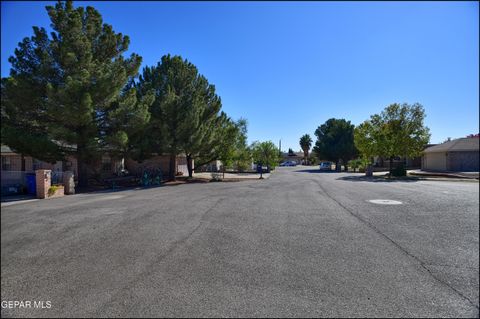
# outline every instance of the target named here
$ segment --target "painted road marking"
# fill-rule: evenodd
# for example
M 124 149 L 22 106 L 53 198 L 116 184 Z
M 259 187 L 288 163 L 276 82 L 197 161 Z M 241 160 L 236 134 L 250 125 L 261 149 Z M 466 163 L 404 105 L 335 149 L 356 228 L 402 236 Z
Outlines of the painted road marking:
M 367 201 L 375 204 L 386 205 L 398 205 L 402 204 L 402 202 L 393 200 L 383 199 L 372 199 L 374 200 L 369 200 Z

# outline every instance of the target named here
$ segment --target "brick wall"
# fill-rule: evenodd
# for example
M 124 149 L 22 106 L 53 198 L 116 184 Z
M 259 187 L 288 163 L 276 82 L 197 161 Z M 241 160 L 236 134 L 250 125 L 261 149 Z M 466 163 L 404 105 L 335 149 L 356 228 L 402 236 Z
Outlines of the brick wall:
M 475 151 L 459 151 L 457 152 L 448 152 L 447 161 L 447 170 L 452 171 L 460 171 L 458 172 L 467 171 L 479 171 L 479 153 Z
M 48 197 L 48 189 L 50 188 L 51 184 L 51 170 L 38 170 L 34 173 L 36 173 L 36 190 L 37 198 L 43 199 L 47 197 Z
M 33 159 L 33 158 L 29 156 L 24 156 L 25 166 L 25 171 L 33 171 L 36 169 L 41 169 L 62 170 L 62 163 L 60 162 L 53 164 Z M 2 154 L 2 162 L 8 159 L 9 165 L 9 169 L 5 170 L 12 171 L 21 171 L 22 169 L 21 155 L 13 154 Z M 2 169 L 3 171 L 3 164 Z

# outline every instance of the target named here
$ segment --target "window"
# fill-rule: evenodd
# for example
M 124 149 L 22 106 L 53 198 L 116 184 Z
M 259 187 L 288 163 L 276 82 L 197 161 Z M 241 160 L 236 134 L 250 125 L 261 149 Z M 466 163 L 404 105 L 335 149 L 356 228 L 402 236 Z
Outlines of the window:
M 11 170 L 11 160 L 10 156 L 1 156 L 2 171 L 3 170 Z

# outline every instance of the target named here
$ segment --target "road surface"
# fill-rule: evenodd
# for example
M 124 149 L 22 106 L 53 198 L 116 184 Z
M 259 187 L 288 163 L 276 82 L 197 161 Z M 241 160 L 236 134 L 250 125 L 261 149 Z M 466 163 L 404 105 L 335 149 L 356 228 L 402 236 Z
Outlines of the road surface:
M 267 180 L 183 185 L 105 193 L 85 194 L 18 204 L 1 208 L 1 273 L 2 317 L 99 317 L 344 317 L 348 316 L 393 317 L 478 317 L 479 261 L 479 184 L 474 182 L 366 180 L 361 174 L 321 173 L 315 168 L 303 167 L 278 168 Z M 4 301 L 43 301 L 43 307 L 4 308 Z

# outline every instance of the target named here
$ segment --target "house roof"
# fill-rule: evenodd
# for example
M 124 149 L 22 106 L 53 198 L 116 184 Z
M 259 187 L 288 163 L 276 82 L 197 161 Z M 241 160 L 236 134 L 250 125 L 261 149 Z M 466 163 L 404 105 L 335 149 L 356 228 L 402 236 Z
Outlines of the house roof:
M 1 151 L 2 155 L 4 153 L 14 153 L 9 146 L 5 145 L 1 145 Z
M 302 157 L 302 159 L 304 155 L 303 152 L 295 152 L 291 155 L 287 152 L 282 152 L 282 156 L 285 157 Z
M 478 152 L 479 150 L 480 139 L 473 137 L 471 138 L 462 138 L 449 141 L 444 143 L 429 147 L 424 150 L 424 153 L 443 152 L 466 151 L 474 151 Z

